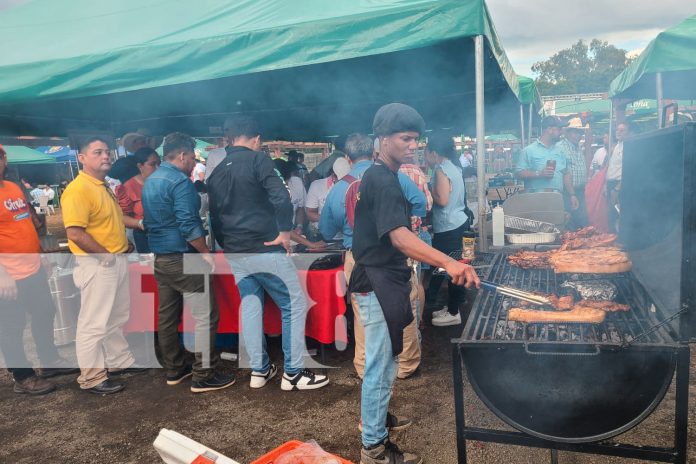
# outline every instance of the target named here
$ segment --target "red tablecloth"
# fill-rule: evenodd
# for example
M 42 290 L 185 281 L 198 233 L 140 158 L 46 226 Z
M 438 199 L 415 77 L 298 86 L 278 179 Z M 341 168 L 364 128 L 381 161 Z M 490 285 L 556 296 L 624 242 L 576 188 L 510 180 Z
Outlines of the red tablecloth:
M 298 271 L 298 276 L 307 296 L 309 307 L 306 324 L 306 335 L 322 343 L 347 342 L 343 317 L 346 310 L 344 297 L 346 289 L 345 278 L 342 267 L 326 270 Z M 155 331 L 157 326 L 157 286 L 151 266 L 133 262 L 129 267 L 131 310 L 130 319 L 124 328 L 124 332 L 148 332 Z M 220 312 L 219 333 L 239 333 L 239 319 L 240 295 L 233 276 L 231 275 L 228 263 L 223 259 L 217 259 L 217 269 L 225 274 L 216 274 L 213 281 L 216 303 Z M 264 331 L 268 334 L 281 334 L 280 310 L 267 294 L 264 305 Z M 186 308 L 184 315 L 188 327 L 194 327 L 190 312 Z

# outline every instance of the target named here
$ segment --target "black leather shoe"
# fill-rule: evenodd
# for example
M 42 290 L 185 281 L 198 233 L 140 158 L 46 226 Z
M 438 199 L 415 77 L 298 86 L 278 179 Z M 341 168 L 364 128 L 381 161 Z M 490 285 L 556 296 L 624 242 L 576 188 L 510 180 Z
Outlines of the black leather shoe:
M 61 358 L 49 365 L 44 366 L 35 370 L 38 377 L 45 378 L 49 378 L 57 376 L 69 375 L 79 373 L 80 369 L 66 360 Z
M 89 389 L 85 389 L 84 391 L 96 394 L 104 395 L 108 395 L 116 393 L 122 391 L 125 387 L 125 385 L 120 383 L 114 382 L 108 379 L 101 383 Z
M 135 366 L 115 371 L 108 372 L 108 377 L 118 377 L 126 375 L 134 375 L 141 374 L 146 372 L 150 369 L 146 367 L 140 367 Z

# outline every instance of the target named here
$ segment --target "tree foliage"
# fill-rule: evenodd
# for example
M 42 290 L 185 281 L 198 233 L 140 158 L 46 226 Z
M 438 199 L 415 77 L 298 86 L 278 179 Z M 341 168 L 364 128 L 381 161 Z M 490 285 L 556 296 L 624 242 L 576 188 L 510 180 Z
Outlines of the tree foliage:
M 561 50 L 548 59 L 534 64 L 531 69 L 533 73 L 537 74 L 536 85 L 542 95 L 552 95 L 601 92 L 607 91 L 611 82 L 628 64 L 630 60 L 627 56 L 627 51 L 616 47 L 598 39 L 592 39 L 589 45 L 583 40 L 579 40 L 569 48 Z

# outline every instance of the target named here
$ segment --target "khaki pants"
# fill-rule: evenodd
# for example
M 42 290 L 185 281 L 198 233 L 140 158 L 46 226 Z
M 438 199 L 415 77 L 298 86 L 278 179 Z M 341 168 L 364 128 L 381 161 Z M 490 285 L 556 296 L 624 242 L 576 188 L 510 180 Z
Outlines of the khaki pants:
M 107 367 L 111 370 L 118 370 L 130 367 L 135 362 L 122 330 L 130 315 L 130 304 L 128 274 L 128 263 L 126 255 L 117 255 L 114 265 L 110 267 L 101 266 L 96 258 L 85 256 L 77 256 L 77 265 L 74 270 L 73 277 L 75 284 L 81 291 L 81 307 L 78 318 L 76 336 L 76 354 L 81 373 L 77 380 L 82 389 L 92 388 L 107 379 Z
M 418 327 L 418 321 L 420 317 L 418 313 L 418 290 L 419 286 L 417 278 L 414 271 L 412 269 L 410 298 L 412 311 L 415 319 L 407 326 L 403 333 L 403 350 L 399 357 L 399 367 L 397 375 L 398 378 L 404 378 L 414 373 L 421 361 L 421 352 L 420 339 Z M 357 302 L 351 293 L 350 299 L 353 310 L 354 318 L 355 353 L 353 363 L 358 376 L 362 379 L 365 365 L 365 339 L 364 330 L 360 321 Z M 344 271 L 346 277 L 346 281 L 349 282 L 355 263 L 353 256 L 351 251 L 347 251 L 345 256 Z

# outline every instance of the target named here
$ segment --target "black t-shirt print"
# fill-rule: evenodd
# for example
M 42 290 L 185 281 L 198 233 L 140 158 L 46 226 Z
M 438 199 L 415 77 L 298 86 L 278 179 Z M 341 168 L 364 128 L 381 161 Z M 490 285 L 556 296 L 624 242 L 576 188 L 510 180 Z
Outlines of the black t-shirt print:
M 406 256 L 393 246 L 389 237 L 389 232 L 400 227 L 410 228 L 410 220 L 408 210 L 408 204 L 403 194 L 396 174 L 384 165 L 378 162 L 369 168 L 365 173 L 362 178 L 355 214 L 355 226 L 353 234 L 353 255 L 358 267 L 365 266 L 398 269 L 407 269 Z M 354 291 L 370 291 L 363 279 L 363 273 L 356 269 L 358 273 L 355 284 Z

